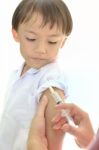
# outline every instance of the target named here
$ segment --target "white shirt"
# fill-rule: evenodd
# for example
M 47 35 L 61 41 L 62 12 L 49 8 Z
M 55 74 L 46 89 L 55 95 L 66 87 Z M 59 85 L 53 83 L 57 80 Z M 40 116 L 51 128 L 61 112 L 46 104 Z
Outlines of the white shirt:
M 30 127 L 31 121 L 36 111 L 37 105 L 39 101 L 41 95 L 43 91 L 45 91 L 50 85 L 58 88 L 64 90 L 65 96 L 67 96 L 67 85 L 66 80 L 64 74 L 60 69 L 56 63 L 51 63 L 39 69 L 34 69 L 32 68 L 27 71 L 24 75 L 20 76 L 23 68 L 23 64 L 22 66 L 19 70 L 15 71 L 12 77 L 8 87 L 8 91 L 7 93 L 5 110 L 2 117 L 0 127 L 0 150 L 26 150 L 26 143 L 28 135 L 28 132 Z

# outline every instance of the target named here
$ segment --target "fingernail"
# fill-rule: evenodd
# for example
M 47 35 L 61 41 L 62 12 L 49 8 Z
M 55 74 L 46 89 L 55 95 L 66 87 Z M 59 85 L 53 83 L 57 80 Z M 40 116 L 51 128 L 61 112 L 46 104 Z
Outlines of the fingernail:
M 61 129 L 66 130 L 70 127 L 66 124 L 62 126 Z

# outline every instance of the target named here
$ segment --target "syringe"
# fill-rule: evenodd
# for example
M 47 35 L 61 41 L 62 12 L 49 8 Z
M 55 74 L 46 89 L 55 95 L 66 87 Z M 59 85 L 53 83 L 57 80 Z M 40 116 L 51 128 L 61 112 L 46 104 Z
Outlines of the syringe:
M 50 86 L 49 89 L 51 93 L 51 94 L 53 97 L 56 103 L 57 104 L 64 103 L 64 101 L 56 91 Z M 62 114 L 61 114 L 64 118 L 65 116 L 69 124 L 70 123 L 71 125 L 75 125 L 74 124 L 72 117 L 69 116 L 69 110 L 66 110 L 62 109 Z

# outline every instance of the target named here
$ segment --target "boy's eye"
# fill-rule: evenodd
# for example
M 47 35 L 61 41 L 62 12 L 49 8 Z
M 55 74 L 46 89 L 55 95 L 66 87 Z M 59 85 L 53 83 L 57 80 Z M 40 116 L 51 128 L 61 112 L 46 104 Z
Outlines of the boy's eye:
M 57 44 L 57 42 L 48 41 L 50 42 L 47 43 L 52 44 Z
M 35 41 L 37 39 L 27 38 L 27 37 L 25 38 L 29 41 Z

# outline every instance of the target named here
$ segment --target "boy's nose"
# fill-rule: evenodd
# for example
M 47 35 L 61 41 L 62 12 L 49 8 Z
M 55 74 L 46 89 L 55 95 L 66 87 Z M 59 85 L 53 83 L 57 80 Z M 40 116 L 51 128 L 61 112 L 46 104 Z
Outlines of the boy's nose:
M 43 42 L 39 42 L 37 47 L 36 52 L 44 54 L 47 52 L 46 48 L 46 44 Z

